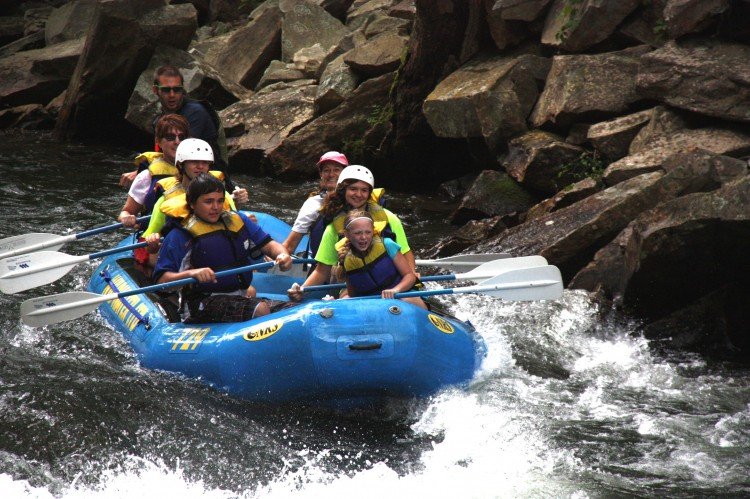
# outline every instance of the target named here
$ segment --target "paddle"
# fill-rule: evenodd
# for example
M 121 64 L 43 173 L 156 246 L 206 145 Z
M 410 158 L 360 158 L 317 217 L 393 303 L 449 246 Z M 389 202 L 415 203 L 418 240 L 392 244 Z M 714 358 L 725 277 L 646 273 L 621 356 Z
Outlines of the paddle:
M 6 258 L 49 248 L 56 250 L 60 248 L 66 243 L 114 230 L 123 227 L 123 223 L 118 223 L 89 230 L 74 234 L 63 236 L 45 233 L 31 233 L 0 239 L 0 259 Z M 147 222 L 150 218 L 150 215 L 136 219 L 137 223 Z
M 500 259 L 510 258 L 512 256 L 507 253 L 489 253 L 485 254 L 474 254 L 458 255 L 432 260 L 416 260 L 416 265 L 421 266 L 434 266 L 446 268 L 450 268 L 456 271 L 462 272 L 468 271 L 484 263 Z
M 544 266 L 547 266 L 547 260 L 539 255 L 525 257 L 507 258 L 492 261 L 482 264 L 470 271 L 462 274 L 455 274 L 439 275 L 420 277 L 421 282 L 449 281 L 454 280 L 460 281 L 465 280 L 482 281 L 494 277 L 499 274 L 511 270 Z M 313 286 L 301 287 L 300 290 L 306 292 L 340 289 L 346 287 L 345 283 L 338 283 Z
M 561 277 L 558 267 L 549 265 L 548 266 L 510 270 L 485 281 L 476 286 L 396 293 L 394 298 L 421 297 L 450 294 L 479 293 L 514 301 L 552 300 L 559 299 L 562 295 L 563 289 Z M 379 294 L 354 298 L 355 299 L 369 299 L 380 298 Z
M 0 292 L 8 294 L 14 294 L 51 283 L 61 278 L 79 263 L 146 246 L 146 242 L 139 243 L 110 249 L 86 255 L 70 255 L 63 253 L 51 251 L 40 251 L 0 260 Z
M 79 291 L 39 297 L 24 301 L 21 305 L 21 319 L 24 324 L 34 327 L 38 327 L 76 319 L 97 309 L 100 303 L 119 299 L 138 294 L 149 293 L 193 283 L 198 282 L 196 278 L 187 278 L 174 281 L 138 288 L 131 290 L 103 295 L 94 293 Z M 217 278 L 272 267 L 276 262 L 266 262 L 220 271 L 215 274 Z M 313 260 L 297 260 L 293 263 L 311 263 Z

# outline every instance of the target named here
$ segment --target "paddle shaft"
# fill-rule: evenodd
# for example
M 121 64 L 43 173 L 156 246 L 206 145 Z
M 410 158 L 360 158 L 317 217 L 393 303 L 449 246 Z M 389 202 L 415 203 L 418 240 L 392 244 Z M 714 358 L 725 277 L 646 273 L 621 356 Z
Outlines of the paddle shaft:
M 23 247 L 0 254 L 0 258 L 6 258 L 36 251 L 60 245 L 80 239 L 107 232 L 123 227 L 123 223 L 119 222 L 118 223 L 85 231 L 79 233 L 56 237 L 47 241 Z M 150 218 L 150 215 L 136 219 L 137 223 L 147 222 Z
M 444 275 L 439 275 L 420 277 L 420 281 L 425 282 L 430 282 L 449 281 L 465 279 L 484 279 L 493 277 L 495 274 L 480 276 L 473 275 L 469 276 L 463 276 L 460 274 L 448 274 Z M 299 289 L 304 292 L 320 291 L 340 289 L 346 287 L 346 283 L 335 283 L 331 284 L 327 284 L 303 287 Z
M 134 289 L 117 293 L 113 293 L 94 297 L 65 304 L 48 307 L 41 307 L 27 314 L 29 316 L 36 316 L 49 314 L 101 303 L 134 295 L 154 292 L 169 288 L 176 287 L 199 282 L 196 278 L 191 277 L 168 282 Z M 215 273 L 216 278 L 233 275 L 249 271 L 269 268 L 275 265 L 275 262 L 266 262 L 220 271 Z M 299 260 L 295 260 L 295 263 L 310 263 L 314 260 L 308 259 L 303 259 Z

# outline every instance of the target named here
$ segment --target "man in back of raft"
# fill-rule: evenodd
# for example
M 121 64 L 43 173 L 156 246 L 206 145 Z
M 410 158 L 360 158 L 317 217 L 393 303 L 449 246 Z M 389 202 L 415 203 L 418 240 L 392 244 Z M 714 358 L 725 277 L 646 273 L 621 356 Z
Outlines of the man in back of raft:
M 214 169 L 223 172 L 227 189 L 231 193 L 236 189 L 228 174 L 226 151 L 221 145 L 224 133 L 218 116 L 208 102 L 194 100 L 187 97 L 182 73 L 176 67 L 169 65 L 159 67 L 155 72 L 152 90 L 158 98 L 161 105 L 161 113 L 156 116 L 153 121 L 154 126 L 160 117 L 165 114 L 172 113 L 178 114 L 186 118 L 189 124 L 190 137 L 204 140 L 210 144 L 214 154 Z M 130 185 L 137 174 L 138 170 L 122 174 L 120 181 L 121 186 L 126 187 Z
M 190 214 L 182 222 L 179 228 L 170 231 L 164 240 L 153 273 L 153 279 L 158 283 L 168 282 L 193 277 L 199 282 L 181 289 L 182 310 L 185 322 L 203 323 L 244 321 L 270 313 L 270 307 L 266 301 L 256 297 L 252 283 L 253 271 L 217 278 L 216 271 L 249 265 L 263 254 L 274 260 L 283 271 L 291 268 L 292 261 L 284 246 L 274 240 L 254 222 L 242 213 L 224 210 L 225 185 L 213 176 L 201 172 L 187 187 L 186 200 Z

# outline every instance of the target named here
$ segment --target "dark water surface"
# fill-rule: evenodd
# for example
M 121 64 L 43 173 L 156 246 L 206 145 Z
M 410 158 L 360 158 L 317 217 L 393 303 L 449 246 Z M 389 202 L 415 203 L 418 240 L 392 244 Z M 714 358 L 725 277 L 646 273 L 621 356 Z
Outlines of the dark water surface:
M 82 264 L 57 283 L 16 295 L 0 295 L 0 497 L 409 497 L 611 497 L 616 496 L 685 497 L 750 495 L 750 389 L 747 368 L 711 362 L 691 355 L 665 357 L 654 353 L 627 320 L 603 323 L 585 295 L 567 291 L 561 302 L 520 304 L 465 294 L 441 301 L 458 317 L 471 319 L 488 343 L 488 357 L 469 390 L 448 390 L 429 400 L 405 402 L 380 411 L 339 414 L 299 407 L 264 407 L 229 398 L 190 380 L 166 373 L 143 370 L 124 339 L 94 313 L 75 321 L 39 329 L 21 326 L 18 315 L 19 302 L 34 296 L 83 289 L 94 264 Z M 58 144 L 39 134 L 0 133 L 0 238 L 28 232 L 68 233 L 112 223 L 126 195 L 116 184 L 134 150 Z M 390 209 L 402 215 L 413 247 L 423 249 L 452 230 L 443 222 L 451 207 L 434 198 L 390 192 Z M 312 183 L 294 185 L 236 175 L 238 183 L 253 188 L 253 207 L 291 222 Z M 111 247 L 124 236 L 121 231 L 73 242 L 60 250 L 70 254 L 84 254 Z

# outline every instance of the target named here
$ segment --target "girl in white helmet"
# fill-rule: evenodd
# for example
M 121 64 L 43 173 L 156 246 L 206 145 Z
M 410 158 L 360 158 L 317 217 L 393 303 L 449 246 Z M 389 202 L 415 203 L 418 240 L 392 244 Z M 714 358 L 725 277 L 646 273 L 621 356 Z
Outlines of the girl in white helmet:
M 340 257 L 335 245 L 344 235 L 344 225 L 347 213 L 351 210 L 364 210 L 368 212 L 377 226 L 381 227 L 379 235 L 395 240 L 412 271 L 416 274 L 414 257 L 403 229 L 402 223 L 396 215 L 381 206 L 370 197 L 374 188 L 374 177 L 371 171 L 362 165 L 350 165 L 343 170 L 339 176 L 336 190 L 328 195 L 320 212 L 328 223 L 323 231 L 315 258 L 318 264 L 302 285 L 309 286 L 325 283 L 330 280 L 332 267 L 338 263 Z M 293 300 L 301 300 L 302 294 L 295 284 L 289 292 L 289 297 Z M 312 231 L 310 237 L 315 237 Z
M 167 217 L 178 219 L 184 218 L 188 211 L 185 196 L 186 189 L 192 180 L 202 173 L 209 173 L 223 182 L 224 174 L 220 171 L 209 170 L 213 165 L 214 159 L 213 150 L 207 142 L 196 138 L 187 138 L 178 145 L 175 155 L 175 163 L 177 172 L 175 176 L 159 180 L 154 188 L 157 199 L 149 225 L 143 236 L 149 244 L 148 253 L 155 254 L 158 250 L 158 243 L 161 235 L 166 235 L 165 228 Z M 246 189 L 237 187 L 231 195 L 225 195 L 225 210 L 236 210 L 236 204 L 247 203 L 248 195 Z

